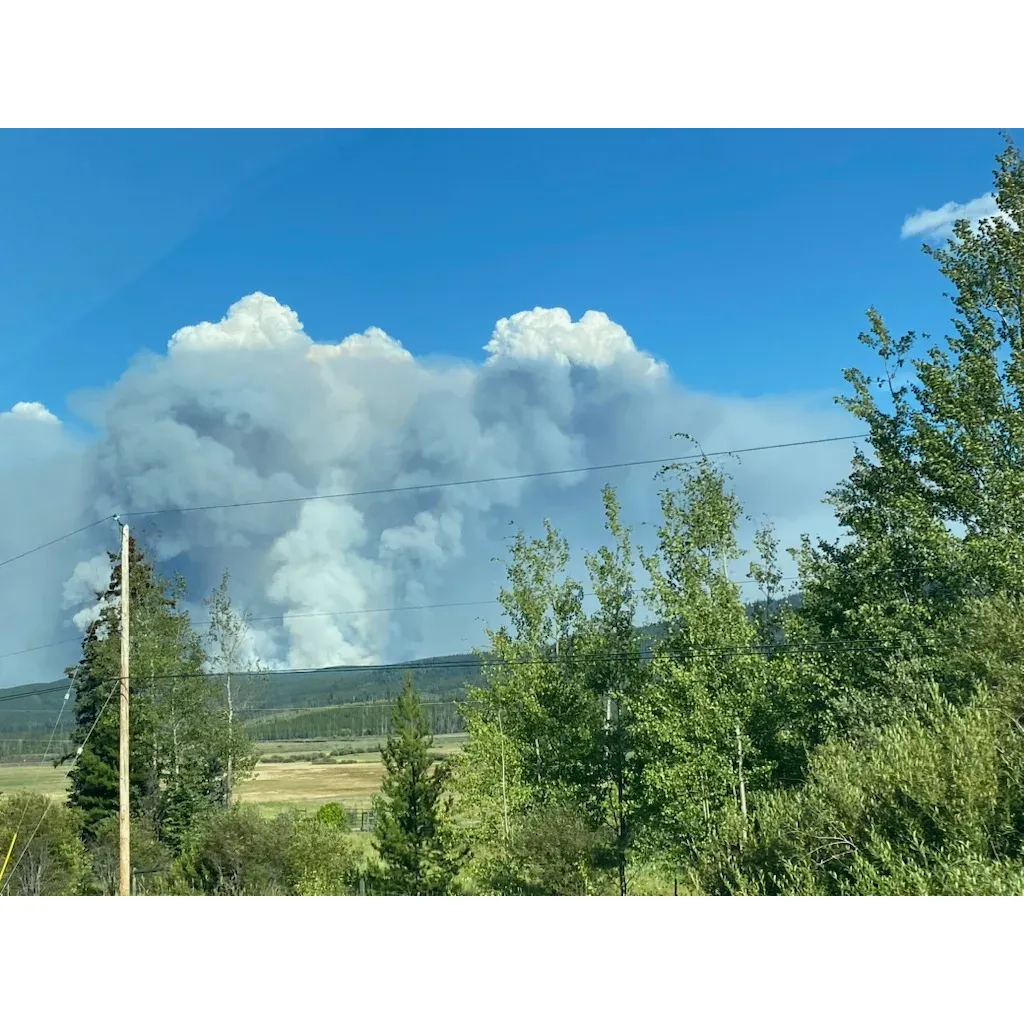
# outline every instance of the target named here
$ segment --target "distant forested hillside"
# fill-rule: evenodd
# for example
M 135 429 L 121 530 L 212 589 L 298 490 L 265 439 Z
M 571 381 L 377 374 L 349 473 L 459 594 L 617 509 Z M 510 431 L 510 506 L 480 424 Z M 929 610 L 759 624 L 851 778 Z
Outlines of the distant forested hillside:
M 274 672 L 241 686 L 241 716 L 250 722 L 256 738 L 296 738 L 380 733 L 380 715 L 364 709 L 333 712 L 313 711 L 352 703 L 365 704 L 391 701 L 400 691 L 405 674 L 410 672 L 423 702 L 439 702 L 434 728 L 441 734 L 460 726 L 452 704 L 465 695 L 467 687 L 483 685 L 481 658 L 477 654 L 465 653 L 386 666 L 362 668 L 341 666 L 303 672 Z M 11 688 L 0 692 L 0 756 L 41 754 L 59 716 L 58 739 L 73 723 L 74 690 L 61 713 L 68 686 L 67 681 L 57 681 Z M 663 624 L 651 624 L 637 630 L 647 647 L 665 631 Z M 294 712 L 307 709 L 312 713 L 299 716 Z M 798 605 L 799 596 L 789 600 Z M 757 606 L 747 608 L 751 615 Z

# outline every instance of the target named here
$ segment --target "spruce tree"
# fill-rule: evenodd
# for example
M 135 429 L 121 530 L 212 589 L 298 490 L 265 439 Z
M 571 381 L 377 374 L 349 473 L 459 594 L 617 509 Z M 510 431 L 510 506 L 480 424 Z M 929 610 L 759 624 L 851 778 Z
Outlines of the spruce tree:
M 76 724 L 71 736 L 71 749 L 65 760 L 77 755 L 77 762 L 70 773 L 69 807 L 80 809 L 83 817 L 83 832 L 87 839 L 95 839 L 97 827 L 106 819 L 118 814 L 119 704 L 116 693 L 120 674 L 119 635 L 119 607 L 121 587 L 121 568 L 119 555 L 110 552 L 111 574 L 107 588 L 95 594 L 102 607 L 99 615 L 86 630 L 80 663 L 65 670 L 68 676 L 74 679 Z M 151 781 L 145 760 L 137 754 L 150 744 L 151 720 L 140 705 L 131 718 L 131 744 L 132 752 L 130 797 L 133 808 L 143 807 L 151 793 Z M 133 538 L 129 546 L 131 598 L 136 607 L 152 603 L 153 572 Z
M 203 674 L 204 658 L 201 642 L 182 607 L 185 584 L 181 578 L 171 581 L 161 579 L 134 538 L 129 547 L 131 590 L 131 814 L 152 819 L 161 838 L 177 846 L 199 813 L 220 794 L 228 743 L 215 689 Z M 82 748 L 71 774 L 69 805 L 83 812 L 85 838 L 96 839 L 99 824 L 118 813 L 119 703 L 116 696 L 120 671 L 119 611 L 121 572 L 119 556 L 111 554 L 111 583 L 97 597 L 103 606 L 97 619 L 88 629 L 79 666 L 66 670 L 76 679 L 76 721 L 70 756 Z
M 426 717 L 414 690 L 411 676 L 407 675 L 393 713 L 393 730 L 382 753 L 385 772 L 381 795 L 375 802 L 375 842 L 384 867 L 382 880 L 385 891 L 392 895 L 444 895 L 450 893 L 457 871 L 457 860 L 452 854 L 446 819 L 451 805 L 443 793 L 448 774 L 444 763 L 434 766 L 430 753 L 432 738 L 428 731 Z

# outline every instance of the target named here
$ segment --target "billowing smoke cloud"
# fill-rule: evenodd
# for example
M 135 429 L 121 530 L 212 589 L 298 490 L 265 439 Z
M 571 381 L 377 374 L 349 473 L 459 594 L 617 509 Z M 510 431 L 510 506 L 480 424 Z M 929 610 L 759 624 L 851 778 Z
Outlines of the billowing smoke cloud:
M 389 612 L 392 607 L 493 600 L 504 571 L 496 562 L 515 527 L 535 531 L 548 514 L 579 548 L 601 543 L 600 489 L 607 480 L 619 485 L 629 519 L 650 522 L 656 514 L 655 466 L 424 489 L 420 485 L 518 475 L 676 455 L 693 450 L 672 435 L 686 430 L 710 451 L 849 433 L 852 424 L 825 396 L 744 399 L 693 393 L 603 313 L 589 312 L 576 322 L 562 309 L 535 309 L 498 321 L 481 363 L 414 358 L 400 343 L 375 327 L 334 344 L 318 344 L 306 335 L 296 313 L 267 295 L 253 294 L 232 306 L 223 320 L 179 329 L 162 355 L 145 354 L 109 390 L 78 397 L 77 407 L 96 432 L 90 440 L 74 439 L 42 405 L 24 402 L 0 416 L 0 479 L 4 495 L 0 559 L 113 512 L 175 509 L 229 504 L 237 507 L 141 517 L 131 520 L 167 571 L 183 571 L 197 600 L 229 568 L 236 601 L 257 616 L 255 642 L 264 661 L 297 667 L 373 662 L 463 650 L 481 639 L 478 615 L 495 616 L 485 607 Z M 103 584 L 116 530 L 106 524 L 0 569 L 0 653 L 67 637 L 96 613 L 93 591 Z M 787 543 L 806 530 L 835 535 L 820 498 L 844 472 L 850 445 L 837 444 L 748 455 L 730 471 L 750 514 L 772 518 Z M 75 656 L 74 645 L 0 661 L 0 685 L 50 678 Z M 289 499 L 353 492 L 359 496 L 310 501 Z

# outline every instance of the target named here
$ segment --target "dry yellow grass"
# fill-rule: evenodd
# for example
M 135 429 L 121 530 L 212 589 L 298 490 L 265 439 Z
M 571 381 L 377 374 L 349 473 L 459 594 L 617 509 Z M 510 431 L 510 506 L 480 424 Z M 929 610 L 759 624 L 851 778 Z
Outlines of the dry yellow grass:
M 373 797 L 380 789 L 383 767 L 379 759 L 352 764 L 314 765 L 306 763 L 258 764 L 254 776 L 239 787 L 238 796 L 242 802 L 265 804 L 319 805 L 334 800 L 349 808 L 356 809 L 369 807 Z
M 379 790 L 383 771 L 379 758 L 354 764 L 314 765 L 308 763 L 258 764 L 254 776 L 239 787 L 238 796 L 244 803 L 271 804 L 280 809 L 287 805 L 318 806 L 327 802 L 336 801 L 351 809 L 364 809 L 369 807 L 373 797 Z M 21 790 L 63 798 L 67 792 L 66 769 L 20 765 L 0 765 L 0 793 Z
M 284 763 L 258 763 L 253 777 L 241 784 L 238 789 L 238 797 L 243 802 L 283 809 L 289 805 L 307 807 L 335 801 L 350 809 L 367 809 L 380 788 L 383 770 L 378 753 L 348 755 L 359 763 L 318 765 L 306 762 Z M 56 769 L 48 765 L 0 764 L 0 793 L 20 789 L 61 798 L 67 793 L 66 768 Z M 441 749 L 457 749 L 464 737 L 439 737 L 434 747 Z M 261 746 L 261 753 L 269 752 Z

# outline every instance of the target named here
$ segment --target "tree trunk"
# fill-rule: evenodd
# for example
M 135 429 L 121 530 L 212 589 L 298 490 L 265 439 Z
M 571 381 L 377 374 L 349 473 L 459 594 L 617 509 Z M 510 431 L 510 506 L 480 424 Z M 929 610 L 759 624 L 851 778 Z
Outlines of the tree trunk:
M 627 864 L 627 836 L 624 806 L 624 782 L 621 744 L 611 745 L 612 731 L 612 697 L 606 694 L 605 707 L 605 727 L 608 740 L 607 752 L 614 754 L 614 771 L 616 790 L 616 853 L 619 879 L 620 895 L 628 895 L 626 870 Z
M 617 778 L 618 818 L 618 866 L 620 890 L 620 895 L 624 896 L 628 895 L 626 868 L 627 864 L 627 839 L 626 822 L 624 808 L 624 786 L 621 770 Z
M 179 732 L 178 721 L 176 711 L 176 706 L 172 688 L 171 705 L 170 707 L 172 727 L 171 731 L 172 747 L 172 766 L 174 777 L 178 778 L 180 771 L 179 740 Z
M 230 672 L 228 672 L 225 683 L 226 687 L 228 734 L 228 752 L 226 766 L 225 793 L 225 802 L 230 805 L 232 797 L 233 781 L 233 698 Z
M 504 737 L 501 720 L 501 713 L 499 708 L 497 719 L 499 731 L 501 759 L 501 780 L 503 815 L 504 853 L 507 862 L 509 837 L 509 825 L 507 791 L 505 748 Z
M 738 722 L 735 727 L 737 746 L 737 763 L 740 807 L 743 820 L 743 826 L 741 834 L 742 840 L 745 844 L 747 837 L 747 824 L 748 814 L 743 767 L 743 755 L 742 736 Z
M 706 785 L 706 779 L 703 772 L 701 772 L 701 794 L 702 806 L 706 825 L 710 828 L 710 820 L 711 816 L 709 800 Z

